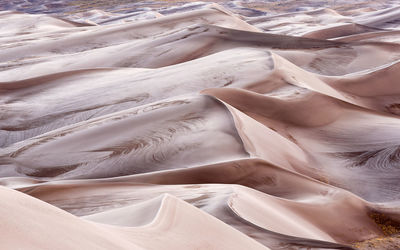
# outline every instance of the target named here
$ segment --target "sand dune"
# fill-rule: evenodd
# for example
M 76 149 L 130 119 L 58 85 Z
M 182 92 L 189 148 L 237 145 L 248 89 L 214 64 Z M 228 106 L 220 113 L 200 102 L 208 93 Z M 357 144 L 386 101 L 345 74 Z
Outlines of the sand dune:
M 306 34 L 302 36 L 304 37 L 320 39 L 328 39 L 341 37 L 360 34 L 374 32 L 383 31 L 380 29 L 374 28 L 354 23 L 350 24 L 347 24 L 335 26 L 330 28 L 322 29 L 317 30 Z
M 0 94 L 2 98 L 2 108 L 4 116 L 1 128 L 2 139 L 0 144 L 6 145 L 36 136 L 60 127 L 130 108 L 136 107 L 180 95 L 195 93 L 205 88 L 226 86 L 230 85 L 239 87 L 252 86 L 264 81 L 273 66 L 270 54 L 255 50 L 246 50 L 237 48 L 234 54 L 229 51 L 219 53 L 180 65 L 153 70 L 137 69 L 104 69 L 72 71 L 15 82 L 0 83 Z M 193 72 L 192 80 L 188 82 L 184 77 L 187 71 Z M 245 74 L 262 70 L 262 74 L 254 74 L 248 78 Z M 22 113 L 29 121 L 29 125 L 19 118 Z M 210 63 L 216 60 L 221 63 L 216 67 Z M 28 103 L 31 108 L 27 109 L 23 103 Z M 209 65 L 209 67 L 200 67 L 203 65 Z M 46 88 L 46 93 L 40 90 Z M 98 82 L 94 86 L 93 82 Z
M 292 236 L 337 242 L 350 242 L 363 239 L 381 234 L 376 225 L 367 216 L 369 209 L 363 201 L 344 191 L 291 172 L 284 171 L 278 167 L 269 165 L 260 160 L 251 160 L 212 166 L 203 166 L 195 169 L 181 170 L 167 174 L 168 183 L 176 185 L 164 186 L 146 186 L 131 183 L 148 181 L 160 184 L 165 183 L 164 178 L 153 181 L 157 176 L 164 177 L 163 172 L 135 177 L 136 176 L 106 180 L 94 180 L 86 183 L 65 181 L 51 185 L 41 185 L 34 187 L 24 188 L 20 190 L 78 215 L 92 214 L 85 217 L 97 221 L 113 221 L 109 223 L 140 223 L 127 221 L 119 222 L 114 218 L 116 214 L 141 208 L 139 201 L 145 198 L 144 194 L 156 197 L 163 189 L 203 209 L 227 223 L 232 224 L 239 230 L 245 232 L 258 232 L 257 227 L 244 227 L 240 224 L 233 223 L 234 218 L 225 211 L 229 208 L 239 217 L 261 228 L 287 235 L 287 240 Z M 234 170 L 231 177 L 238 177 L 233 173 L 239 173 L 243 176 L 238 183 L 243 184 L 248 183 L 254 188 L 273 195 L 268 195 L 235 185 L 193 185 L 175 186 L 191 177 L 191 183 L 208 183 L 207 177 L 202 177 L 200 182 L 196 180 L 199 173 L 210 173 L 210 168 L 216 174 Z M 98 193 L 105 196 L 100 204 L 97 197 L 88 198 Z M 252 168 L 257 175 L 250 176 L 245 172 L 248 168 Z M 330 223 L 318 218 L 338 217 Z M 364 228 L 364 233 L 352 233 L 356 228 Z M 343 217 L 342 211 L 353 213 L 350 217 Z M 343 225 L 344 221 L 352 226 L 347 229 Z M 218 182 L 216 176 L 208 179 Z M 263 183 L 269 178 L 268 186 Z M 299 185 L 291 187 L 293 182 Z M 158 203 L 156 198 L 151 203 Z M 264 236 L 272 233 L 263 232 Z M 327 209 L 319 209 L 320 205 Z M 257 179 L 264 181 L 259 181 L 256 187 Z M 236 170 L 240 166 L 241 171 Z M 334 205 L 340 202 L 340 206 Z M 263 172 L 259 171 L 261 167 Z
M 118 11 L 101 2 L 98 9 L 85 8 L 80 14 L 70 5 L 71 14 L 30 14 L 13 11 L 0 11 L 0 186 L 1 243 L 7 249 L 205 249 L 362 249 L 380 242 L 376 249 L 390 248 L 400 231 L 400 118 L 399 62 L 400 58 L 399 6 L 378 10 L 374 3 L 350 11 L 343 1 L 329 8 L 313 6 L 288 13 L 269 12 L 256 2 L 191 3 L 175 6 L 170 3 L 135 3 L 136 11 Z
M 355 22 L 372 27 L 383 28 L 398 28 L 400 24 L 399 22 L 400 10 L 399 6 L 396 6 L 391 8 L 378 11 L 371 13 L 364 14 L 359 16 L 354 19 Z
M 284 151 L 293 154 L 290 158 L 293 162 L 290 166 L 300 172 L 324 180 L 326 175 L 330 177 L 325 181 L 332 181 L 335 185 L 347 188 L 364 198 L 374 201 L 388 201 L 397 195 L 397 174 L 398 134 L 396 133 L 399 122 L 398 118 L 388 114 L 378 113 L 355 106 L 324 95 L 314 93 L 306 94 L 293 100 L 284 101 L 274 97 L 267 97 L 242 90 L 230 89 L 212 89 L 204 92 L 222 100 L 268 127 L 272 128 L 283 136 L 292 141 L 310 157 L 307 164 L 301 164 L 298 159 L 298 153 L 293 150 Z M 252 136 L 247 135 L 241 137 L 248 139 L 252 144 L 261 140 L 258 130 L 254 128 L 250 132 L 257 134 Z M 365 180 L 369 181 L 370 185 L 362 187 L 358 185 Z M 266 153 L 258 151 L 257 156 L 261 156 Z M 308 112 L 311 104 L 313 112 Z M 280 143 L 282 147 L 288 149 L 284 144 Z M 268 155 L 274 151 L 267 150 Z M 255 103 L 259 104 L 257 106 L 251 105 Z M 313 151 L 318 152 L 315 156 Z M 274 150 L 278 149 L 275 145 Z M 357 127 L 353 127 L 356 123 Z
M 142 226 L 130 227 L 116 227 L 88 222 L 38 200 L 8 189 L 1 188 L 2 198 L 8 199 L 7 205 L 2 206 L 2 217 L 12 210 L 17 220 L 12 221 L 2 218 L 4 228 L 12 230 L 5 230 L 6 234 L 2 234 L 3 246 L 9 248 L 52 249 L 70 249 L 76 247 L 104 249 L 116 248 L 121 249 L 159 249 L 163 247 L 179 249 L 185 249 L 189 246 L 194 247 L 214 249 L 221 247 L 225 248 L 240 247 L 251 249 L 268 249 L 250 238 L 209 215 L 170 195 L 163 196 L 159 209 L 151 221 Z M 42 234 L 46 227 L 56 229 Z M 178 237 L 182 240 L 171 241 L 169 237 Z M 44 224 L 37 224 L 37 220 L 47 222 Z M 206 237 L 197 238 L 198 233 Z M 23 242 L 19 241 L 21 237 L 25 238 Z M 167 234 L 159 234 L 160 233 L 166 230 Z M 180 216 L 170 216 L 176 213 Z M 155 205 L 150 203 L 149 208 Z M 144 211 L 147 215 L 148 208 Z M 207 229 L 211 227 L 213 231 Z M 154 234 L 158 234 L 156 238 Z
M 398 105 L 400 98 L 400 92 L 399 85 L 395 83 L 398 75 L 399 61 L 394 62 L 372 71 L 368 72 L 363 72 L 359 74 L 349 75 L 347 77 L 339 78 L 326 77 L 322 79 L 332 87 L 349 96 L 361 106 L 367 107 L 371 109 L 390 113 L 398 115 L 400 111 Z
M 9 162 L 2 169 L 2 176 L 24 175 L 29 176 L 67 178 L 90 178 L 107 177 L 179 167 L 178 162 L 182 167 L 202 163 L 225 160 L 234 157 L 246 156 L 229 115 L 220 104 L 204 96 L 190 98 L 167 100 L 161 102 L 126 110 L 103 117 L 76 124 L 50 132 L 20 143 L 17 148 L 11 147 L 4 150 L 8 152 L 1 157 L 3 163 Z M 112 133 L 115 128 L 120 132 L 118 136 Z M 216 138 L 216 141 L 206 141 L 208 137 Z M 43 150 L 48 152 L 47 156 L 42 155 Z M 64 157 L 67 151 L 69 157 Z M 192 157 L 195 152 L 198 157 Z M 147 124 L 151 121 L 152 125 Z

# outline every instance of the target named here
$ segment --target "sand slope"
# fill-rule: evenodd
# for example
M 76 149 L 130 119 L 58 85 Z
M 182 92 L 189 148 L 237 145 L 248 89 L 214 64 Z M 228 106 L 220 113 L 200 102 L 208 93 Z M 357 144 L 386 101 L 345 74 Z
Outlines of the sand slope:
M 150 209 L 158 209 L 153 218 L 143 225 L 124 227 L 119 227 L 90 222 L 76 217 L 50 205 L 20 193 L 1 187 L 2 198 L 7 199 L 7 204 L 2 206 L 1 210 L 4 232 L 1 237 L 5 248 L 41 249 L 72 249 L 79 245 L 79 247 L 90 249 L 159 249 L 163 247 L 178 249 L 186 249 L 190 247 L 205 249 L 231 248 L 240 249 L 244 248 L 253 249 L 268 249 L 255 241 L 211 216 L 172 196 L 168 195 L 161 197 L 160 203 L 147 202 L 145 213 Z M 13 215 L 17 219 L 12 221 L 5 218 Z M 138 211 L 131 210 L 131 212 L 138 216 Z M 173 242 L 170 237 L 177 237 Z M 207 229 L 213 227 L 213 232 Z M 201 234 L 205 237 L 196 237 Z M 21 243 L 20 238 L 25 238 Z M 36 223 L 40 220 L 44 223 Z M 169 232 L 165 234 L 160 232 Z

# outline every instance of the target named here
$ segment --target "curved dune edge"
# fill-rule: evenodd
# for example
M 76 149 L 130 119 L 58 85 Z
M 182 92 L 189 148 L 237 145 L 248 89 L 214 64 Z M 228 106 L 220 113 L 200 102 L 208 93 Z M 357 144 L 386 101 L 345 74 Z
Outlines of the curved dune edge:
M 117 25 L 106 27 L 93 26 L 87 29 L 93 29 L 92 33 L 85 30 L 81 35 L 73 35 L 62 37 L 62 41 L 45 41 L 37 45 L 28 45 L 21 48 L 12 48 L 4 52 L 0 53 L 2 61 L 15 60 L 23 53 L 23 57 L 27 57 L 33 54 L 48 54 L 50 50 L 59 53 L 68 53 L 74 50 L 83 51 L 108 45 L 115 45 L 133 39 L 142 39 L 148 37 L 156 36 L 166 32 L 196 24 L 215 24 L 220 26 L 242 30 L 258 31 L 259 30 L 231 14 L 221 10 L 221 8 L 211 6 L 210 8 L 184 13 L 179 13 L 169 16 L 159 18 L 154 20 L 144 21 L 136 23 L 124 25 Z
M 365 107 L 371 109 L 390 113 L 395 115 L 399 115 L 400 111 L 398 103 L 400 100 L 400 89 L 398 84 L 395 83 L 399 73 L 400 64 L 399 60 L 394 62 L 364 73 L 354 74 L 339 78 L 335 77 L 321 77 L 325 82 L 334 88 L 348 95 L 350 95 Z
M 351 24 L 346 24 L 320 30 L 313 31 L 302 36 L 305 37 L 319 39 L 324 39 L 337 38 L 344 37 L 352 35 L 356 35 L 360 34 L 373 32 L 382 31 L 381 29 L 374 28 L 353 23 Z M 339 39 L 335 39 L 336 41 Z
M 240 135 L 248 152 L 269 161 L 273 158 L 275 162 L 272 163 L 279 165 L 292 171 L 296 171 L 318 179 L 324 179 L 323 176 L 319 176 L 315 170 L 311 171 L 309 167 L 311 162 L 312 162 L 310 158 L 304 157 L 302 162 L 298 160 L 298 156 L 296 156 L 296 150 L 290 150 L 291 146 L 286 145 L 281 142 L 277 145 L 271 145 L 273 149 L 265 150 L 269 153 L 266 155 L 256 149 L 262 148 L 261 145 L 266 145 L 266 143 L 260 143 L 259 141 L 264 139 L 268 141 L 277 141 L 276 139 L 272 140 L 267 137 L 265 132 L 262 132 L 254 127 L 247 126 L 252 123 L 250 122 L 249 117 L 240 112 L 239 110 L 243 110 L 253 118 L 259 121 L 268 127 L 272 126 L 277 121 L 281 123 L 289 124 L 296 126 L 316 126 L 316 124 L 302 124 L 297 123 L 291 124 L 294 121 L 280 120 L 279 116 L 275 116 L 274 105 L 267 104 L 271 111 L 264 112 L 262 115 L 255 110 L 247 110 L 249 102 L 255 101 L 255 96 L 248 98 L 239 98 L 243 101 L 239 101 L 235 98 L 233 93 L 239 94 L 240 92 L 245 93 L 244 91 L 224 89 L 226 90 L 214 89 L 216 90 L 205 90 L 203 93 L 215 96 L 239 108 L 238 110 L 235 108 L 225 103 L 227 105 L 233 116 Z M 378 204 L 375 204 L 361 202 L 371 207 L 367 209 L 367 213 L 371 213 L 371 211 L 380 211 L 392 218 L 398 220 L 399 209 L 392 210 L 390 205 L 386 209 Z M 281 151 L 286 153 L 286 152 L 291 151 L 290 159 L 292 159 L 292 163 L 278 162 L 275 161 L 280 158 L 275 153 L 271 158 L 271 153 L 278 149 L 280 145 L 286 149 Z M 281 129 L 280 133 L 286 137 L 293 138 L 287 131 Z M 231 90 L 230 98 L 226 98 L 227 96 L 223 93 L 229 93 Z M 370 222 L 369 214 L 366 218 Z M 293 141 L 298 145 L 300 144 L 296 141 Z M 258 136 L 263 133 L 262 137 Z M 282 158 L 288 159 L 287 156 Z M 337 115 L 334 119 L 338 119 Z M 246 127 L 242 125 L 246 123 Z M 325 124 L 321 123 L 318 126 Z M 260 128 L 264 128 L 261 125 Z
M 327 96 L 314 93 L 309 93 L 290 101 L 258 94 L 243 90 L 225 88 L 204 90 L 203 93 L 214 96 L 243 113 L 248 117 L 267 127 L 271 128 L 284 137 L 290 140 L 299 147 L 308 156 L 300 162 L 294 150 L 288 151 L 281 147 L 281 152 L 291 155 L 284 160 L 291 159 L 289 163 L 280 163 L 283 167 L 295 169 L 299 172 L 349 190 L 369 201 L 377 202 L 390 201 L 395 196 L 398 189 L 396 176 L 397 170 L 395 166 L 397 150 L 397 136 L 393 137 L 395 128 L 399 123 L 398 118 L 358 107 Z M 258 141 L 262 141 L 263 137 L 256 133 L 248 132 L 239 132 L 244 142 L 249 141 L 248 145 Z M 257 147 L 258 155 L 269 160 L 268 155 L 262 155 L 264 150 L 269 154 L 280 148 L 276 146 L 271 150 L 266 147 Z M 376 157 L 368 157 L 368 150 L 382 152 Z M 366 132 L 381 125 L 383 129 L 374 134 Z M 357 130 L 350 127 L 354 124 L 360 124 L 366 130 Z M 368 180 L 371 185 L 364 187 L 358 185 Z M 369 140 L 370 149 L 363 146 Z M 252 140 L 246 139 L 247 134 L 252 135 Z M 360 171 L 360 167 L 366 168 L 365 173 Z M 249 129 L 243 130 L 237 125 L 239 131 L 249 131 Z M 313 113 L 307 111 L 312 107 Z M 388 157 L 394 161 L 387 161 Z M 255 148 L 250 146 L 250 151 Z M 364 155 L 362 150 L 367 150 Z M 382 143 L 382 138 L 386 139 Z
M 83 179 L 113 177 L 122 175 L 135 174 L 177 168 L 181 168 L 238 158 L 247 157 L 246 153 L 237 134 L 229 113 L 223 105 L 210 97 L 198 95 L 190 95 L 121 111 L 68 126 L 41 135 L 11 146 L 4 150 L 1 158 L 4 164 L 1 170 L 4 176 L 28 176 L 41 178 L 45 180 L 64 179 Z M 207 137 L 219 138 L 215 141 L 205 141 Z M 120 132 L 118 137 L 113 132 L 116 128 Z M 40 154 L 44 150 L 48 152 L 47 157 Z M 137 129 L 132 131 L 132 125 Z M 82 138 L 87 142 L 82 144 Z M 30 162 L 35 158 L 35 163 Z M 116 166 L 110 169 L 110 165 Z
M 143 190 L 152 190 L 152 186 L 140 186 L 146 183 L 164 185 L 216 183 L 233 183 L 247 186 L 253 189 L 234 185 L 232 193 L 226 203 L 239 217 L 267 230 L 291 236 L 333 242 L 350 243 L 383 235 L 380 230 L 368 215 L 370 211 L 376 210 L 375 206 L 366 202 L 347 192 L 301 175 L 288 171 L 259 159 L 250 159 L 180 170 L 164 171 L 154 173 L 88 181 L 60 181 L 30 186 L 18 189 L 21 191 L 68 210 L 67 202 L 78 208 L 71 210 L 75 213 L 97 205 L 85 202 L 80 204 L 79 200 L 86 200 L 84 196 L 105 191 L 110 198 L 122 192 L 139 187 Z M 103 211 L 84 217 L 93 220 L 112 224 L 119 223 L 136 223 L 145 218 L 140 217 L 122 216 L 121 214 L 134 211 L 140 211 L 141 203 L 133 206 L 121 203 L 122 207 Z M 170 192 L 175 192 L 179 195 L 185 195 L 171 186 Z M 333 218 L 338 218 L 331 220 L 332 226 L 326 221 L 319 218 Z M 75 203 L 70 203 L 67 199 L 72 199 Z M 252 189 L 258 190 L 264 193 L 252 191 Z M 345 218 L 343 214 L 352 214 Z M 152 204 L 157 203 L 157 197 Z M 130 199 L 136 196 L 129 195 Z M 262 214 L 262 218 L 256 218 Z M 117 222 L 123 218 L 122 222 Z
M 152 221 L 144 227 L 115 227 L 87 222 L 38 200 L 12 190 L 0 187 L 1 196 L 7 205 L 1 207 L 3 216 L 2 220 L 3 228 L 7 229 L 2 231 L 2 241 L 3 247 L 12 248 L 46 249 L 51 248 L 70 249 L 78 245 L 85 248 L 112 249 L 158 249 L 163 246 L 176 249 L 185 249 L 189 246 L 212 248 L 220 247 L 229 248 L 268 249 L 260 244 L 216 219 L 178 199 L 168 195 L 163 197 L 160 209 Z M 181 240 L 173 241 L 169 240 L 172 235 Z M 10 210 L 15 214 L 14 219 L 10 219 Z M 36 223 L 37 219 L 46 223 Z M 23 242 L 15 239 L 24 238 Z M 213 232 L 207 229 L 213 227 Z M 26 227 L 29 222 L 30 227 Z

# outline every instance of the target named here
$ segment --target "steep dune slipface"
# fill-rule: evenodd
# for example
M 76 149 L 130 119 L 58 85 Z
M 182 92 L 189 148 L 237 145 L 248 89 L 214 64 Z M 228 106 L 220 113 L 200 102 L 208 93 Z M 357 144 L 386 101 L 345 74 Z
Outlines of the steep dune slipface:
M 174 197 L 168 195 L 160 198 L 161 204 L 147 203 L 148 209 L 155 209 L 151 206 L 159 206 L 157 212 L 151 221 L 142 226 L 130 227 L 119 227 L 89 222 L 74 216 L 41 201 L 14 191 L 1 187 L 1 197 L 8 202 L 1 207 L 2 213 L 2 237 L 3 247 L 10 248 L 43 249 L 72 249 L 77 246 L 89 249 L 159 249 L 163 247 L 178 249 L 184 249 L 191 247 L 215 249 L 219 247 L 230 248 L 268 249 L 250 238 L 209 215 Z M 177 241 L 171 241 L 169 237 L 176 237 Z M 15 219 L 10 219 L 12 214 Z M 20 238 L 25 238 L 21 243 Z M 207 228 L 213 228 L 212 232 Z
M 359 41 L 372 42 L 382 42 L 399 43 L 399 33 L 397 30 L 391 31 L 381 30 L 383 31 L 371 32 L 363 33 L 355 35 L 351 35 L 343 37 L 340 37 L 334 40 L 338 41 L 347 42 L 355 42 Z
M 394 7 L 374 12 L 370 13 L 367 13 L 363 15 L 359 15 L 358 17 L 354 18 L 354 22 L 369 26 L 370 27 L 374 27 L 392 29 L 398 28 L 400 24 L 399 21 L 400 11 L 400 7 L 398 6 L 394 6 Z
M 59 54 L 70 54 L 116 45 L 133 40 L 140 41 L 147 38 L 151 39 L 158 36 L 176 31 L 194 24 L 210 24 L 219 25 L 223 27 L 234 28 L 244 30 L 257 31 L 257 29 L 236 17 L 226 12 L 216 5 L 209 8 L 186 13 L 181 13 L 154 20 L 146 21 L 125 25 L 115 25 L 103 27 L 96 26 L 83 29 L 78 29 L 74 32 L 61 33 L 61 35 L 55 37 L 51 34 L 54 30 L 49 30 L 50 34 L 36 34 L 40 37 L 46 37 L 47 39 L 40 43 L 17 44 L 17 46 L 4 50 L 0 53 L 1 61 L 3 62 L 15 60 L 21 61 L 31 57 L 38 57 L 53 56 Z M 9 22 L 9 15 L 3 15 L 4 22 Z
M 268 52 L 238 48 L 232 51 L 225 51 L 183 64 L 153 70 L 147 69 L 119 69 L 115 68 L 103 69 L 77 70 L 14 82 L 0 83 L 1 107 L 4 113 L 3 121 L 0 127 L 0 134 L 5 135 L 0 138 L 0 144 L 4 146 L 42 134 L 58 128 L 104 115 L 185 94 L 195 93 L 205 88 L 231 86 L 243 87 L 256 85 L 264 81 L 273 67 L 273 62 Z M 191 72 L 190 81 L 187 77 L 187 72 Z M 217 61 L 217 65 L 212 64 Z
M 343 37 L 347 36 L 360 34 L 374 32 L 382 31 L 381 29 L 373 28 L 368 26 L 364 26 L 359 24 L 351 23 L 353 24 L 346 24 L 338 25 L 333 27 L 317 30 L 303 35 L 303 37 L 313 38 L 318 39 L 326 39 Z
M 32 15 L 8 11 L 10 12 L 2 12 L 0 15 L 0 25 L 2 26 L 2 30 L 0 32 L 0 37 L 2 41 L 11 41 L 7 39 L 17 39 L 11 36 L 24 36 L 47 32 L 50 30 L 56 32 L 67 31 L 71 28 L 83 26 L 86 25 L 74 22 L 60 19 L 60 18 L 51 17 L 47 15 Z
M 343 24 L 350 21 L 352 19 L 349 17 L 343 16 L 331 9 L 327 8 L 321 8 L 316 10 L 306 11 L 299 11 L 291 13 L 278 14 L 269 16 L 264 16 L 249 18 L 248 22 L 253 25 L 267 32 L 297 36 L 300 36 L 310 32 L 310 30 L 317 30 L 322 29 L 336 25 L 339 23 Z
M 307 94 L 294 100 L 287 100 L 283 101 L 276 98 L 267 97 L 242 90 L 228 89 L 211 89 L 204 92 L 219 98 L 254 119 L 275 130 L 283 136 L 293 141 L 308 157 L 307 161 L 299 162 L 293 164 L 298 172 L 313 176 L 339 186 L 349 189 L 362 197 L 372 201 L 391 201 L 398 194 L 398 145 L 399 139 L 397 129 L 400 124 L 398 118 L 385 114 L 381 114 L 354 106 L 320 94 Z M 245 128 L 246 136 L 242 136 L 250 141 L 249 145 L 259 143 L 261 136 L 254 129 L 250 130 Z M 296 159 L 297 152 L 284 144 L 280 143 L 285 149 L 293 155 L 290 159 Z M 308 105 L 313 105 L 313 113 L 308 112 Z M 268 159 L 261 150 L 257 155 Z M 368 180 L 369 186 L 359 185 Z M 265 150 L 269 155 L 273 150 Z M 286 167 L 286 164 L 274 162 Z M 268 134 L 262 133 L 267 138 Z M 255 132 L 257 136 L 250 134 Z M 241 113 L 233 110 L 234 113 Z M 277 149 L 276 145 L 273 149 Z
M 121 179 L 97 180 L 88 183 L 65 181 L 52 185 L 42 185 L 26 188 L 20 190 L 78 215 L 92 214 L 84 218 L 111 223 L 119 223 L 117 219 L 111 220 L 116 214 L 128 211 L 135 211 L 143 207 L 138 202 L 149 196 L 155 197 L 164 190 L 187 201 L 211 214 L 256 239 L 264 235 L 263 243 L 269 246 L 276 246 L 276 236 L 271 231 L 287 235 L 279 239 L 287 244 L 294 243 L 293 237 L 302 237 L 310 239 L 347 243 L 381 235 L 379 228 L 368 216 L 369 208 L 364 201 L 344 191 L 302 176 L 271 166 L 260 160 L 251 160 L 224 164 L 224 170 L 234 171 L 244 176 L 237 181 L 233 179 L 232 183 L 248 184 L 255 188 L 274 195 L 267 195 L 234 185 L 208 185 L 154 186 L 132 185 L 133 181 L 147 182 L 154 182 L 156 176 L 165 177 L 163 172 L 143 176 L 138 178 L 134 176 Z M 194 180 L 199 172 L 219 174 L 220 177 L 225 171 L 220 170 L 218 166 L 203 166 L 193 170 L 180 170 L 165 176 L 170 184 L 178 184 L 184 182 L 200 183 L 209 180 L 218 183 L 218 176 L 201 178 L 201 182 Z M 254 175 L 245 174 L 247 168 L 253 168 Z M 261 181 L 266 179 L 270 180 L 268 186 Z M 121 223 L 137 223 L 132 219 Z M 240 220 L 248 221 L 249 225 L 243 225 Z M 220 181 L 226 181 L 231 178 L 219 178 Z M 326 220 L 321 218 L 336 218 L 331 220 Z M 164 178 L 156 183 L 161 184 Z M 309 244 L 317 244 L 310 240 Z M 232 216 L 232 212 L 239 217 Z M 349 213 L 349 217 L 342 215 Z M 98 202 L 101 196 L 102 203 Z M 293 188 L 290 183 L 295 183 Z M 208 172 L 212 168 L 214 172 Z M 239 167 L 244 170 L 238 171 Z M 256 184 L 258 178 L 260 182 Z M 268 231 L 258 229 L 263 228 Z M 362 229 L 363 233 L 358 232 Z
M 61 178 L 89 178 L 110 177 L 122 175 L 198 165 L 246 156 L 241 144 L 241 140 L 237 135 L 230 116 L 227 111 L 222 105 L 208 97 L 202 96 L 195 96 L 184 98 L 167 100 L 115 113 L 76 124 L 47 133 L 4 149 L 5 153 L 1 157 L 4 163 L 9 162 L 2 169 L 2 177 L 19 175 L 46 178 L 50 177 Z M 216 140 L 206 140 L 211 137 Z M 44 156 L 41 152 L 48 152 Z
M 305 50 L 275 50 L 274 52 L 305 70 L 322 75 L 335 76 L 340 76 L 361 71 L 373 69 L 393 62 L 399 60 L 399 45 L 395 43 L 365 42 L 366 43 L 346 43 L 341 46 L 323 49 Z M 370 60 L 370 58 L 374 58 L 374 60 Z
M 359 105 L 371 109 L 398 115 L 400 114 L 400 87 L 398 83 L 398 78 L 400 65 L 400 61 L 395 61 L 387 65 L 383 65 L 382 67 L 375 70 L 348 75 L 348 76 L 339 78 L 335 77 L 323 77 L 322 79 L 329 85 L 355 100 Z
M 0 186 L 0 210 L 2 247 L 12 249 L 143 249 L 350 249 L 355 242 L 367 242 L 400 233 L 399 180 L 400 146 L 400 106 L 398 76 L 400 53 L 397 7 L 350 17 L 331 9 L 320 9 L 266 16 L 263 11 L 247 9 L 235 2 L 226 9 L 216 4 L 195 3 L 181 7 L 140 10 L 140 14 L 113 14 L 96 10 L 76 16 L 78 23 L 56 17 L 9 12 L 0 13 L 0 64 Z M 230 10 L 251 14 L 253 17 L 240 16 Z M 96 15 L 108 16 L 103 23 Z M 163 14 L 153 19 L 156 10 Z

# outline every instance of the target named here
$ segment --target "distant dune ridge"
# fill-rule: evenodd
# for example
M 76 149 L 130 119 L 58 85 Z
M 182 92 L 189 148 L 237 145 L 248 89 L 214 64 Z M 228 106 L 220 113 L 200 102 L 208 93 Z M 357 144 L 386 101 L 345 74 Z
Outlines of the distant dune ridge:
M 1 248 L 12 249 L 400 249 L 400 6 L 391 5 L 391 1 L 360 6 L 356 2 L 352 11 L 344 1 L 333 2 L 332 8 L 307 7 L 294 10 L 272 3 L 226 1 L 222 3 L 197 2 L 184 5 L 159 3 L 129 11 L 113 8 L 100 1 L 98 9 L 85 8 L 83 4 L 52 6 L 56 9 L 67 6 L 70 13 L 50 12 L 46 4 L 30 10 L 31 14 L 15 11 L 0 11 L 0 236 Z M 24 5 L 16 5 L 15 10 L 22 10 Z M 75 11 L 79 5 L 85 12 Z

